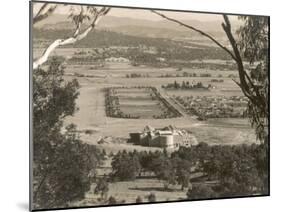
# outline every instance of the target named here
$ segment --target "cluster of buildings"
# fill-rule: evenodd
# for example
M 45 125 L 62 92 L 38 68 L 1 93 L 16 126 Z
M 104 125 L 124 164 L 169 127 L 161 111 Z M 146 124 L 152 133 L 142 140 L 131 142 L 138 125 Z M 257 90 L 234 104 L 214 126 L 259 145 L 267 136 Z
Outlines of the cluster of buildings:
M 176 97 L 176 100 L 180 103 L 185 107 L 187 111 L 191 112 L 191 114 L 207 118 L 225 118 L 229 117 L 236 118 L 244 117 L 245 113 L 245 110 L 247 106 L 247 98 L 242 96 L 233 96 L 227 97 L 223 96 L 221 97 L 213 96 L 195 97 L 191 96 L 189 97 L 185 97 L 184 99 L 180 97 Z
M 189 147 L 198 144 L 196 137 L 192 134 L 184 130 L 180 129 L 176 129 L 175 127 L 171 126 L 166 127 L 162 128 L 154 128 L 150 126 L 146 126 L 142 132 L 140 132 L 130 133 L 130 137 L 129 141 L 137 145 L 147 146 L 151 147 L 170 148 L 176 148 L 181 146 L 185 146 Z

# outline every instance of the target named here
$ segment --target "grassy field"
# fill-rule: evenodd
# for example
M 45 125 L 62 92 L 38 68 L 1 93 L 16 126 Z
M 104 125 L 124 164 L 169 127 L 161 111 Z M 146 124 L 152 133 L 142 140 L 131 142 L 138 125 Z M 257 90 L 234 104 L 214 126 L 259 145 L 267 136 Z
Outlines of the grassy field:
M 187 198 L 186 194 L 187 190 L 181 190 L 181 185 L 169 185 L 169 189 L 164 189 L 164 182 L 155 178 L 155 176 L 147 174 L 149 175 L 139 177 L 134 180 L 113 182 L 109 183 L 109 188 L 108 197 L 111 196 L 115 197 L 118 202 L 122 202 L 124 200 L 128 203 L 135 203 L 138 196 L 142 198 L 143 202 L 148 202 L 147 196 L 152 193 L 156 195 L 156 201 L 168 201 L 185 199 Z M 98 202 L 99 195 L 93 193 L 96 184 L 93 184 L 90 191 L 86 193 L 84 202 L 88 202 L 91 204 L 100 204 L 99 200 Z M 111 171 L 111 158 L 108 158 L 103 166 L 97 170 L 98 176 L 104 176 L 104 174 L 109 174 Z M 192 177 L 193 178 L 197 176 L 196 174 L 193 174 Z
M 142 198 L 143 202 L 148 202 L 147 196 L 152 193 L 156 195 L 156 201 L 169 201 L 182 200 L 187 199 L 186 191 L 181 191 L 180 186 L 171 186 L 170 189 L 166 190 L 163 189 L 163 183 L 156 179 L 147 179 L 138 179 L 134 181 L 128 181 L 113 183 L 109 183 L 109 188 L 108 197 L 112 196 L 119 202 L 125 203 L 129 204 L 136 203 L 136 199 L 138 196 Z M 71 206 L 82 206 L 80 205 L 87 206 L 100 205 L 104 204 L 99 201 L 100 196 L 94 193 L 95 184 L 93 184 L 91 190 L 85 195 L 85 199 L 83 201 L 71 203 Z
M 221 118 L 219 119 L 211 119 L 205 122 L 199 127 L 187 127 L 186 129 L 193 132 L 196 137 L 197 137 L 198 141 L 205 142 L 211 145 L 219 145 L 221 144 L 226 145 L 249 144 L 256 142 L 255 131 L 249 127 L 248 119 L 234 118 Z
M 104 93 L 103 89 L 107 87 L 115 87 L 126 86 L 130 87 L 139 86 L 153 86 L 168 96 L 200 96 L 208 95 L 212 96 L 216 95 L 223 96 L 242 95 L 240 89 L 231 79 L 227 77 L 230 74 L 238 74 L 234 71 L 223 71 L 184 69 L 182 71 L 201 73 L 211 73 L 215 76 L 222 74 L 223 83 L 215 83 L 210 81 L 215 77 L 185 77 L 163 78 L 156 77 L 142 78 L 124 78 L 125 73 L 137 73 L 154 75 L 169 73 L 174 74 L 178 72 L 173 68 L 165 68 L 133 67 L 125 63 L 111 63 L 106 65 L 107 69 L 90 70 L 90 66 L 74 66 L 76 65 L 67 66 L 66 73 L 76 73 L 91 74 L 100 77 L 81 77 L 77 78 L 81 86 L 80 93 L 77 103 L 79 110 L 73 117 L 68 117 L 66 123 L 75 123 L 81 131 L 89 129 L 95 132 L 91 135 L 81 135 L 84 140 L 89 143 L 96 144 L 98 139 L 105 136 L 110 136 L 128 138 L 130 132 L 141 131 L 145 125 L 150 125 L 154 127 L 161 127 L 169 125 L 175 125 L 176 127 L 188 129 L 195 133 L 198 137 L 198 141 L 201 141 L 212 144 L 235 144 L 255 142 L 255 135 L 247 120 L 242 120 L 243 124 L 235 125 L 236 119 L 228 119 L 229 125 L 223 124 L 218 121 L 199 122 L 192 116 L 158 120 L 147 117 L 143 119 L 127 119 L 106 117 L 104 107 Z M 145 110 L 150 111 L 155 107 L 155 103 L 151 101 L 146 101 L 146 96 L 141 93 L 135 93 L 125 92 L 119 95 L 123 103 L 123 109 L 134 112 Z M 161 89 L 161 85 L 174 82 L 176 79 L 180 84 L 183 80 L 188 81 L 200 81 L 204 84 L 211 84 L 215 87 L 209 91 L 193 91 L 183 90 L 165 91 Z M 127 148 L 126 144 L 117 149 Z M 72 76 L 66 76 L 66 79 L 72 79 Z M 143 103 L 148 108 L 138 109 L 143 107 Z M 106 145 L 111 149 L 111 145 Z
M 128 114 L 142 118 L 147 118 L 145 119 L 153 118 L 153 116 L 160 116 L 162 112 L 159 101 L 155 99 L 152 99 L 151 94 L 151 92 L 149 88 L 127 88 L 117 89 L 119 88 L 115 89 L 115 90 L 120 103 L 120 108 L 123 113 Z
M 106 117 L 104 107 L 104 97 L 103 88 L 114 86 L 154 86 L 159 88 L 164 83 L 168 83 L 176 79 L 166 78 L 137 78 L 129 79 L 120 77 L 92 78 L 82 77 L 84 78 L 78 78 L 81 86 L 80 91 L 80 95 L 77 101 L 79 110 L 74 117 L 67 117 L 67 123 L 73 123 L 77 124 L 79 129 L 84 130 L 90 129 L 95 132 L 91 135 L 81 135 L 86 142 L 93 144 L 97 144 L 98 139 L 105 136 L 110 136 L 128 138 L 130 132 L 134 132 L 141 131 L 146 125 L 150 125 L 154 127 L 161 127 L 171 125 L 175 125 L 176 127 L 188 129 L 195 133 L 199 141 L 205 142 L 211 144 L 231 144 L 250 143 L 255 142 L 255 137 L 254 132 L 251 128 L 247 120 L 243 120 L 239 125 L 235 125 L 238 119 L 228 119 L 228 125 L 213 121 L 201 122 L 197 121 L 195 117 L 190 116 L 184 117 L 158 120 L 149 118 L 141 119 L 127 119 Z M 225 93 L 233 96 L 236 92 L 242 94 L 234 82 L 229 79 L 224 81 L 224 83 L 220 83 L 221 89 L 206 91 L 201 91 L 195 94 L 198 95 L 207 95 L 207 94 L 203 92 L 208 92 L 208 95 L 224 95 Z M 190 95 L 189 91 L 172 91 L 167 93 L 170 97 L 175 93 L 185 96 Z M 131 97 L 124 95 L 123 101 L 128 104 L 127 100 Z M 122 145 L 116 149 L 126 149 L 128 145 Z M 137 108 L 137 101 L 135 101 L 133 107 Z M 200 78 L 200 80 L 209 80 L 211 79 Z M 229 88 L 229 92 L 224 90 Z M 131 69 L 132 73 L 135 69 Z M 153 103 L 146 103 L 151 105 Z M 109 145 L 108 145 L 111 149 L 113 148 Z

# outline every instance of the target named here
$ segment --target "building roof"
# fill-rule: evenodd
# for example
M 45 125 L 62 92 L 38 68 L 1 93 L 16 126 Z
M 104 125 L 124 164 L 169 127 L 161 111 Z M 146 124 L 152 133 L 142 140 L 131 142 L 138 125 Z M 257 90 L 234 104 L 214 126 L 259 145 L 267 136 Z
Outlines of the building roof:
M 144 127 L 144 132 L 148 132 L 156 130 L 155 129 L 149 125 L 148 125 Z
M 160 130 L 158 131 L 159 135 L 172 135 L 172 132 L 167 130 L 163 131 L 165 130 Z

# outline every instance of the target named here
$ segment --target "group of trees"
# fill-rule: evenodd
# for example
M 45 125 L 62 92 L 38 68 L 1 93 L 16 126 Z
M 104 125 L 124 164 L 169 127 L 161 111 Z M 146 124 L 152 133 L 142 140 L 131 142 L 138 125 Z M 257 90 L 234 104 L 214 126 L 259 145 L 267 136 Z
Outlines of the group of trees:
M 209 73 L 207 75 L 205 74 L 198 74 L 194 72 L 182 72 L 184 73 L 169 74 L 171 73 L 162 74 L 158 77 L 164 78 L 168 78 L 183 77 L 213 77 L 213 75 Z M 238 76 L 234 74 L 230 74 L 227 76 L 226 77 L 233 79 L 237 78 Z M 223 76 L 222 74 L 218 74 L 217 77 L 218 78 L 222 78 Z
M 148 78 L 151 76 L 148 74 L 144 74 L 132 73 L 130 74 L 126 74 L 126 78 Z
M 33 147 L 33 196 L 34 208 L 43 208 L 66 207 L 69 201 L 79 200 L 84 198 L 84 193 L 89 190 L 95 174 L 95 169 L 102 161 L 102 153 L 94 146 L 82 143 L 76 131 L 76 127 L 73 123 L 65 127 L 63 121 L 65 117 L 73 115 L 77 109 L 75 102 L 79 94 L 78 90 L 79 85 L 76 79 L 67 82 L 63 78 L 64 68 L 60 60 L 52 57 L 47 68 L 38 68 L 33 71 Z
M 99 194 L 100 196 L 100 201 L 106 201 L 107 199 L 107 197 L 109 189 L 109 184 L 107 179 L 105 175 L 103 178 L 99 178 L 96 182 L 96 186 L 94 190 L 95 195 L 96 194 Z
M 162 74 L 159 76 L 163 78 L 167 78 L 182 77 L 198 77 L 198 76 L 197 74 L 193 72 L 194 73 L 184 72 L 181 74 L 179 73 L 175 74 L 165 73 L 167 74 Z
M 79 95 L 79 85 L 77 80 L 65 81 L 63 77 L 64 73 L 64 68 L 62 58 L 50 57 L 51 54 L 57 47 L 76 43 L 76 42 L 85 38 L 98 22 L 100 18 L 108 13 L 110 9 L 105 7 L 98 8 L 91 6 L 81 6 L 78 13 L 71 7 L 69 11 L 69 17 L 72 21 L 76 30 L 67 37 L 63 36 L 59 40 L 57 36 L 52 43 L 47 47 L 40 57 L 34 59 L 33 64 L 32 82 L 33 88 L 32 98 L 33 110 L 33 137 L 33 150 L 32 160 L 33 164 L 32 183 L 32 209 L 46 209 L 67 207 L 70 202 L 80 200 L 84 198 L 84 194 L 89 190 L 96 174 L 96 169 L 102 162 L 103 157 L 101 152 L 94 146 L 83 143 L 80 139 L 74 124 L 65 126 L 64 121 L 65 117 L 73 115 L 77 110 L 75 101 Z M 38 9 L 33 11 L 33 24 L 36 24 L 52 15 L 59 5 L 46 3 L 34 3 L 33 6 L 38 5 Z M 86 19 L 90 20 L 88 26 L 82 29 L 82 25 Z
M 207 185 L 201 184 L 201 189 L 208 189 L 210 192 L 210 197 L 224 197 L 241 196 L 259 194 L 268 194 L 268 156 L 265 150 L 267 145 L 259 145 L 255 144 L 249 145 L 223 146 L 220 145 L 210 146 L 205 143 L 201 143 L 197 146 L 189 148 L 183 147 L 173 154 L 183 159 L 186 159 L 196 166 L 197 171 L 201 172 L 205 175 L 205 180 L 209 181 L 218 182 L 211 187 L 203 188 Z M 190 191 L 192 195 L 196 195 L 196 186 Z M 202 196 L 198 195 L 198 198 L 204 198 L 205 193 Z
M 106 115 L 110 117 L 120 117 L 121 112 L 119 107 L 120 103 L 119 104 L 119 99 L 116 95 L 115 89 L 111 88 L 106 88 L 105 91 L 105 105 Z
M 191 165 L 190 165 L 189 161 L 176 157 L 170 158 L 165 150 L 163 151 L 150 152 L 144 151 L 139 152 L 135 151 L 133 152 L 129 152 L 125 151 L 120 151 L 113 157 L 112 162 L 112 171 L 111 176 L 112 180 L 116 181 L 117 180 L 121 181 L 130 180 L 134 180 L 138 177 L 147 176 L 154 176 L 163 182 L 164 189 L 168 189 L 169 185 L 173 185 L 180 184 L 183 190 L 189 186 L 190 170 Z
M 128 114 L 121 111 L 120 106 L 119 98 L 116 94 L 116 90 L 113 88 L 106 88 L 105 91 L 105 103 L 106 115 L 110 117 L 120 118 L 133 119 L 138 119 L 141 117 L 137 115 Z
M 180 83 L 178 83 L 175 79 L 174 83 L 168 83 L 167 85 L 163 85 L 160 87 L 167 89 L 177 89 L 175 90 L 179 89 L 183 90 L 194 89 L 207 89 L 212 86 L 209 83 L 208 87 L 205 87 L 201 81 L 200 81 L 196 83 L 192 83 L 194 82 L 190 83 L 189 81 L 182 81 L 181 85 Z
M 178 66 L 191 69 L 202 69 L 219 71 L 230 70 L 234 70 L 236 69 L 235 64 L 231 63 L 214 63 L 206 62 L 203 60 L 208 60 L 206 56 L 205 58 L 205 55 L 203 55 L 201 61 L 199 60 L 201 62 L 194 62 L 191 60 L 188 59 L 190 58 L 186 55 L 185 55 L 187 59 L 183 59 L 179 60 L 180 59 L 170 60 L 168 61 L 168 65 L 172 67 L 177 66 Z M 219 54 L 214 56 L 214 57 L 221 58 L 221 60 L 224 60 L 229 61 L 228 58 L 222 57 Z M 189 49 L 189 51 L 193 52 L 195 50 L 193 49 Z M 205 47 L 201 49 L 205 49 Z M 219 52 L 222 53 L 224 52 Z
M 211 82 L 216 82 L 223 83 L 225 81 L 222 79 L 212 79 Z
M 127 152 L 125 151 L 119 152 L 113 157 L 111 179 L 115 181 L 117 180 L 121 181 L 134 180 L 139 177 L 146 176 L 155 177 L 163 182 L 164 189 L 168 190 L 170 185 L 180 185 L 182 189 L 188 188 L 187 197 L 191 199 L 199 199 L 219 197 L 223 197 L 242 196 L 258 194 L 268 194 L 268 159 L 264 152 L 265 145 L 257 145 L 219 146 L 221 145 L 210 146 L 205 143 L 201 143 L 197 146 L 193 146 L 189 148 L 182 146 L 179 150 L 174 152 L 169 156 L 165 150 L 152 152 L 141 151 Z M 200 177 L 191 177 L 192 174 L 201 173 Z M 205 182 L 213 182 L 210 184 Z

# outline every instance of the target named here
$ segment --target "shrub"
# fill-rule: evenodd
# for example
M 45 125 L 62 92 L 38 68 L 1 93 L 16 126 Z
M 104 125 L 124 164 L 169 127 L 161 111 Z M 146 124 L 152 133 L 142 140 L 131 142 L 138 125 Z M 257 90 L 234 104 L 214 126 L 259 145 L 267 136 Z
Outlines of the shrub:
M 147 198 L 149 202 L 156 202 L 156 195 L 154 193 L 150 193 Z
M 117 200 L 114 198 L 116 197 L 110 196 L 108 200 L 108 204 L 111 205 L 116 205 L 117 204 Z
M 139 195 L 136 199 L 136 203 L 142 203 L 143 201 L 143 200 Z

